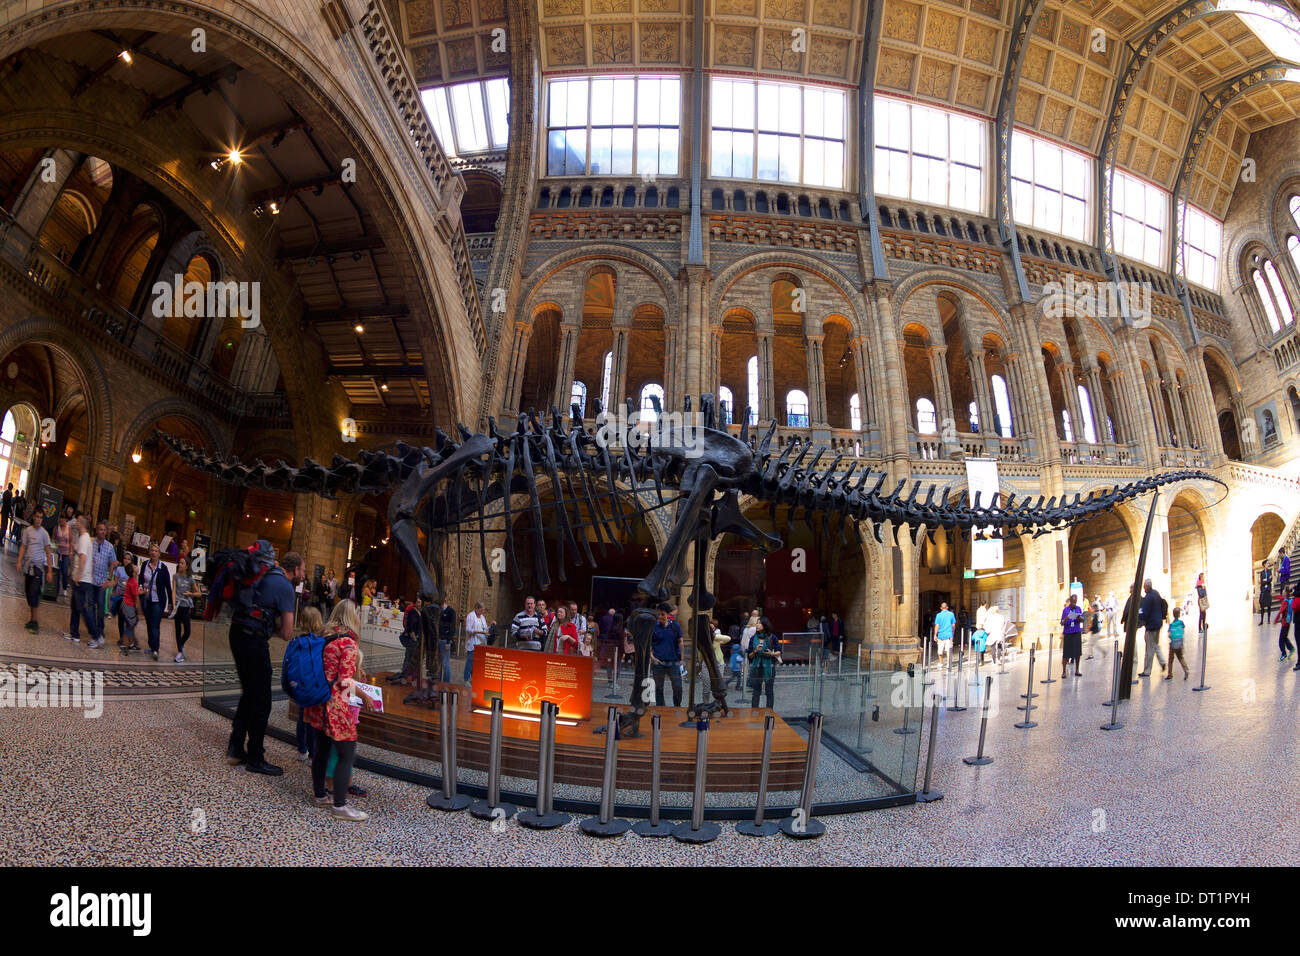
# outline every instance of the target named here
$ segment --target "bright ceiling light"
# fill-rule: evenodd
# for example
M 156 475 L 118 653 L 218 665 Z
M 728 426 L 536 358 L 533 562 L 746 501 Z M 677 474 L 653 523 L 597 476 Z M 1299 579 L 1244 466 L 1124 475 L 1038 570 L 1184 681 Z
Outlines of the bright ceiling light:
M 361 323 L 357 323 L 354 327 L 354 331 L 358 334 L 363 334 L 365 331 L 365 326 Z
M 134 464 L 139 464 L 142 459 L 142 449 L 138 447 L 132 452 L 131 457 Z
M 277 202 L 273 201 L 269 203 L 269 210 L 272 215 L 279 215 L 280 209 Z
M 226 157 L 228 161 L 235 165 L 240 165 L 243 161 L 242 152 L 237 148 L 230 150 Z
M 128 49 L 122 49 L 117 56 L 129 65 L 133 63 L 133 57 L 131 53 Z

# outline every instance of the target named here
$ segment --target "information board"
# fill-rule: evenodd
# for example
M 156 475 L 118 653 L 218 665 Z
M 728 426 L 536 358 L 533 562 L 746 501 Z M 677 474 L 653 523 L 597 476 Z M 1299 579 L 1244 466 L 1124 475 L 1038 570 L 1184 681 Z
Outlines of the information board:
M 474 706 L 489 708 L 493 699 L 501 696 L 506 715 L 539 716 L 542 700 L 549 700 L 558 706 L 560 719 L 587 720 L 591 715 L 593 658 L 579 655 L 561 655 L 525 650 L 480 645 L 475 648 L 473 666 Z

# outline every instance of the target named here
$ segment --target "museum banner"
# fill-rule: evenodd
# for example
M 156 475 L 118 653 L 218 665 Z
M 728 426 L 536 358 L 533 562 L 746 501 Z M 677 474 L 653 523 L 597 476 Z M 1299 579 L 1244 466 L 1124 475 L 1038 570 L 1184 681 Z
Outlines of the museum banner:
M 591 717 L 593 658 L 580 655 L 560 655 L 526 650 L 479 645 L 474 650 L 473 673 L 473 702 L 476 707 L 490 708 L 493 699 L 501 696 L 506 716 L 536 716 L 540 714 L 542 700 L 549 700 L 557 706 L 560 719 L 585 720 Z

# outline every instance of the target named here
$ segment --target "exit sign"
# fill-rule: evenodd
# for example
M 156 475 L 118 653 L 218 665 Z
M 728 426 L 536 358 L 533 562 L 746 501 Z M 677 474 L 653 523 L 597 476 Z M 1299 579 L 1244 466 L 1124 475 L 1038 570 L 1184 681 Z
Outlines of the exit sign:
M 963 579 L 972 579 L 976 576 L 973 569 L 968 568 L 963 570 Z

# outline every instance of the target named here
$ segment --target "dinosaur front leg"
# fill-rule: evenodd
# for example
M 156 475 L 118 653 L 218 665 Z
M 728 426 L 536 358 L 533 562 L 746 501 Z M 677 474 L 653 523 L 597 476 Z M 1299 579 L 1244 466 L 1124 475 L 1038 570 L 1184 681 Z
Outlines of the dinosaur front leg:
M 651 652 L 654 628 L 657 621 L 657 615 L 647 608 L 643 607 L 631 611 L 627 625 L 633 636 L 634 650 L 634 674 L 630 697 L 631 712 L 622 716 L 621 735 L 632 737 L 639 736 L 639 720 L 648 708 L 644 697 L 646 680 L 650 672 Z
M 685 503 L 679 503 L 674 522 L 664 549 L 654 567 L 640 584 L 640 590 L 655 601 L 663 602 L 668 599 L 667 583 L 680 583 L 672 577 L 678 573 L 684 562 L 685 551 L 698 531 L 704 510 L 712 504 L 713 495 L 719 479 L 716 471 L 707 464 L 693 462 L 688 465 L 681 482 L 681 488 L 686 497 Z

